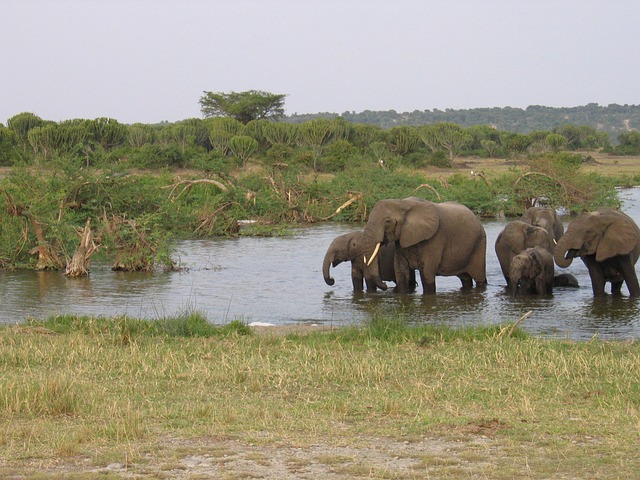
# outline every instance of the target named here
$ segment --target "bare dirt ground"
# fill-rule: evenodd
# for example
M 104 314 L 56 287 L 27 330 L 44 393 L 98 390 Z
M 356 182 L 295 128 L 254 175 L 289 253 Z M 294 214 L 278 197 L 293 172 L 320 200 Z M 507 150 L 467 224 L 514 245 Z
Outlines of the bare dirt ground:
M 15 470 L 0 468 L 2 478 L 15 479 L 40 478 L 90 478 L 217 479 L 263 479 L 268 480 L 311 479 L 388 478 L 398 479 L 437 478 L 442 474 L 456 478 L 485 477 L 492 469 L 492 462 L 501 457 L 500 449 L 489 436 L 496 425 L 470 426 L 470 432 L 479 432 L 470 439 L 454 441 L 427 437 L 401 441 L 385 438 L 357 437 L 351 440 L 353 444 L 320 442 L 306 446 L 297 446 L 269 439 L 269 445 L 261 445 L 258 437 L 255 444 L 232 439 L 198 438 L 189 440 L 166 438 L 151 447 L 153 454 L 143 454 L 142 459 L 128 464 L 116 463 L 96 465 L 88 458 L 74 458 L 52 465 L 29 465 Z

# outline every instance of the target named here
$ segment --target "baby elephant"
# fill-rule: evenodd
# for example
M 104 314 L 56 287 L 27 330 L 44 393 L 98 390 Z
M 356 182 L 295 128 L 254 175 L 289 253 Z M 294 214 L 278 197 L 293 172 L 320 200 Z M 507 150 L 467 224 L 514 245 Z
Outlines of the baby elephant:
M 376 278 L 371 274 L 370 269 L 365 263 L 364 256 L 356 256 L 355 243 L 357 238 L 361 236 L 362 231 L 355 231 L 336 237 L 332 242 L 326 252 L 323 263 L 323 274 L 326 285 L 334 285 L 335 281 L 330 275 L 330 267 L 335 267 L 343 262 L 351 261 L 351 273 L 353 288 L 356 293 L 362 291 L 365 282 L 368 292 L 375 292 L 378 288 L 385 291 L 387 287 L 383 281 L 376 281 Z M 381 248 L 377 261 L 381 279 L 387 281 L 395 281 L 394 263 L 395 248 L 395 244 L 390 244 Z
M 554 263 L 552 255 L 544 248 L 536 246 L 525 250 L 514 257 L 511 264 L 510 275 L 509 293 L 513 296 L 519 293 L 527 295 L 543 295 L 552 293 L 554 281 Z

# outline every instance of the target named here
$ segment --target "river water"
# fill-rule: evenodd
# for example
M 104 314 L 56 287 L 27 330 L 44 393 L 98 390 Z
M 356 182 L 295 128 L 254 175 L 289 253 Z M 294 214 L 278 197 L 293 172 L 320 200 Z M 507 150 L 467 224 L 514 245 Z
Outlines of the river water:
M 485 290 L 461 292 L 458 277 L 437 277 L 437 295 L 423 296 L 419 286 L 417 294 L 395 295 L 391 291 L 356 295 L 352 291 L 349 262 L 332 269 L 335 285 L 327 286 L 323 280 L 321 268 L 325 251 L 334 237 L 362 226 L 329 223 L 300 229 L 289 237 L 193 240 L 180 243 L 174 257 L 187 267 L 184 271 L 156 274 L 112 272 L 108 265 L 93 263 L 90 276 L 71 280 L 58 272 L 0 272 L 0 323 L 19 323 L 30 317 L 40 318 L 65 313 L 99 316 L 127 315 L 138 318 L 156 319 L 191 311 L 202 312 L 211 323 L 226 323 L 236 319 L 249 323 L 287 324 L 305 322 L 328 325 L 357 324 L 376 314 L 398 313 L 411 322 L 461 326 L 513 322 L 529 311 L 534 312 L 520 325 L 536 335 L 584 340 L 595 336 L 606 339 L 640 339 L 640 300 L 631 300 L 627 297 L 594 300 L 587 271 L 579 258 L 566 271 L 575 275 L 582 286 L 578 289 L 556 288 L 551 298 L 510 298 L 504 291 L 504 280 L 494 250 L 495 239 L 508 220 L 483 221 L 487 236 L 487 276 L 489 284 Z M 621 191 L 624 211 L 640 222 L 640 188 Z M 569 219 L 564 218 L 565 229 Z

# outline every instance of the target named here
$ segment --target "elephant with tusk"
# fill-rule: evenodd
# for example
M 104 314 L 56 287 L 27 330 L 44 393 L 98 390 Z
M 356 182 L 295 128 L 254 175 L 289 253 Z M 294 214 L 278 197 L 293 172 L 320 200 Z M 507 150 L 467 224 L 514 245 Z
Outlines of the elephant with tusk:
M 486 285 L 486 234 L 481 223 L 468 208 L 455 202 L 435 203 L 413 197 L 405 199 L 390 199 L 378 201 L 370 213 L 369 219 L 358 242 L 358 251 L 372 269 L 374 276 L 379 277 L 375 260 L 379 252 L 385 245 L 394 244 L 396 248 L 394 265 L 396 280 L 396 292 L 405 293 L 411 290 L 411 273 L 417 269 L 420 273 L 423 287 L 423 293 L 427 294 L 436 292 L 435 276 L 459 276 L 463 288 L 471 288 L 475 280 L 477 286 Z

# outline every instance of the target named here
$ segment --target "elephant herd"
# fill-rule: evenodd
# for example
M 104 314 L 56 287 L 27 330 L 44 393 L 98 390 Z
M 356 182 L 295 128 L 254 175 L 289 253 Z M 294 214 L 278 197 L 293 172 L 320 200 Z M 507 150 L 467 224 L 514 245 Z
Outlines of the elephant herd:
M 403 199 L 386 199 L 376 203 L 363 230 L 347 233 L 334 239 L 327 250 L 323 263 L 323 277 L 328 286 L 335 284 L 329 270 L 344 261 L 351 261 L 351 275 L 354 291 L 362 291 L 365 285 L 368 292 L 387 289 L 386 281 L 394 281 L 396 293 L 410 293 L 417 289 L 416 270 L 419 274 L 424 294 L 436 293 L 436 276 L 458 276 L 463 289 L 486 286 L 486 233 L 481 223 L 471 210 L 456 202 L 435 203 L 416 197 Z M 554 264 L 562 268 L 567 268 L 575 257 L 580 257 L 588 269 L 594 297 L 605 296 L 605 283 L 610 282 L 612 295 L 620 295 L 622 284 L 626 283 L 630 297 L 640 296 L 640 288 L 634 266 L 640 254 L 640 230 L 631 217 L 614 209 L 603 208 L 579 216 L 569 223 L 566 232 L 554 209 L 546 207 L 530 207 L 521 218 L 507 224 L 495 240 L 495 251 L 510 295 L 550 295 L 555 287 L 579 287 L 576 278 L 569 273 L 555 274 Z

